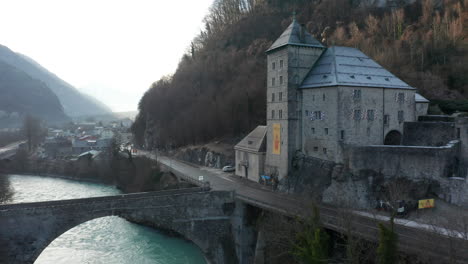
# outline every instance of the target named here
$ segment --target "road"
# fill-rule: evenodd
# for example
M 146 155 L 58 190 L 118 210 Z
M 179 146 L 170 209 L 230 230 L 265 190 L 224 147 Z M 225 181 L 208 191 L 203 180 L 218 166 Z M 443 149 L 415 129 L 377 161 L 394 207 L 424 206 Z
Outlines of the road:
M 211 188 L 215 190 L 234 191 L 238 199 L 246 203 L 271 211 L 293 216 L 310 216 L 312 211 L 312 204 L 291 195 L 272 191 L 271 187 L 267 187 L 251 181 L 239 178 L 231 173 L 224 173 L 217 169 L 196 166 L 164 156 L 158 156 L 157 160 L 177 175 L 184 178 L 190 177 L 192 182 L 198 183 L 198 177 L 203 176 L 204 181 L 209 181 Z M 449 255 L 455 258 L 457 263 L 468 263 L 468 240 L 442 235 L 436 231 L 444 228 L 436 227 L 432 230 L 425 225 L 399 218 L 395 223 L 395 229 L 398 234 L 399 249 L 407 252 L 419 254 L 423 253 L 427 257 L 448 261 Z M 320 204 L 318 207 L 320 211 L 320 217 L 325 227 L 340 232 L 345 232 L 345 226 L 350 226 L 356 234 L 372 241 L 377 241 L 379 232 L 378 227 L 378 222 L 388 222 L 388 217 L 365 212 L 359 212 Z M 154 159 L 155 155 L 148 152 L 141 153 Z
M 14 155 L 21 144 L 27 142 L 25 141 L 17 141 L 19 142 L 15 142 L 8 145 L 0 148 L 0 160 L 3 159 L 8 158 Z

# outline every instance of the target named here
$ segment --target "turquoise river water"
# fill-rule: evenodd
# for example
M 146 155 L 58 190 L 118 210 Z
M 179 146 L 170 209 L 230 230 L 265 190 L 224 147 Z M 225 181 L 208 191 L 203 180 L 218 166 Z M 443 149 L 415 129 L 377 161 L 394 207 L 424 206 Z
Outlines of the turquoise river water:
M 83 264 L 87 263 L 112 264 L 150 264 L 199 264 L 206 263 L 202 252 L 194 244 L 179 238 L 169 237 L 162 234 L 153 229 L 131 223 L 118 217 L 109 216 L 89 221 L 74 228 L 65 233 L 52 242 L 42 253 L 34 264 Z M 37 176 L 29 176 L 9 175 L 9 180 L 14 191 L 13 202 L 18 203 L 92 197 L 112 195 L 120 193 L 116 188 L 104 185 Z

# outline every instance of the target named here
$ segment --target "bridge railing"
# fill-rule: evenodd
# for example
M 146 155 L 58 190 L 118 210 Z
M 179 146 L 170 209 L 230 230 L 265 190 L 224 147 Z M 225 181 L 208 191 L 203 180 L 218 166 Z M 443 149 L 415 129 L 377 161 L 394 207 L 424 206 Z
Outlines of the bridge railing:
M 203 180 L 201 181 L 192 177 L 189 176 L 171 167 L 164 164 L 160 163 L 160 166 L 164 167 L 167 171 L 168 170 L 174 174 L 178 177 L 194 185 L 204 188 L 210 188 L 210 182 L 208 181 Z
M 201 192 L 205 192 L 210 191 L 210 188 L 202 187 L 196 187 L 194 188 L 189 188 L 170 190 L 136 193 L 124 194 L 111 196 L 91 197 L 85 198 L 81 198 L 65 200 L 61 200 L 38 202 L 22 203 L 12 204 L 8 204 L 0 205 L 0 211 L 5 210 L 22 209 L 30 207 L 47 207 L 52 205 L 54 206 L 67 205 L 71 203 L 83 203 L 88 202 L 91 200 L 94 202 L 101 202 L 117 200 L 122 199 L 136 199 L 153 197 L 158 196 L 165 196 L 185 194 L 192 193 Z

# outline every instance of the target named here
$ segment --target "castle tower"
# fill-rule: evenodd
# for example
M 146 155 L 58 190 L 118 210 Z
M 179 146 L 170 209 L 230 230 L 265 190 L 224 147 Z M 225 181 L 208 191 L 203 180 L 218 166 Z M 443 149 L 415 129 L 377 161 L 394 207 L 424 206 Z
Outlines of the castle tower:
M 281 179 L 288 175 L 294 155 L 302 146 L 302 142 L 300 130 L 301 126 L 300 122 L 301 112 L 301 94 L 298 88 L 314 64 L 325 49 L 325 47 L 310 34 L 294 19 L 290 25 L 267 51 L 267 149 L 265 165 L 265 174 L 270 175 L 276 175 Z

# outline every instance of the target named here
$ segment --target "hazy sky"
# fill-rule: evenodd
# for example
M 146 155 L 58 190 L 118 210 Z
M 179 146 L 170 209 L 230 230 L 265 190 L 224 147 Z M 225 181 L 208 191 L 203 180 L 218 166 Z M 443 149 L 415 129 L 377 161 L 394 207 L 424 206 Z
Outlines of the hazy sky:
M 173 74 L 181 57 L 189 46 L 191 41 L 203 26 L 202 21 L 213 0 L 40 0 L 0 0 L 0 44 L 5 45 L 14 51 L 22 53 L 32 58 L 48 69 L 79 89 L 97 98 L 116 111 L 136 110 L 139 99 L 152 83 L 164 75 Z

